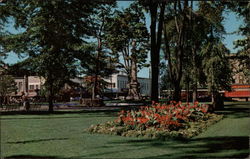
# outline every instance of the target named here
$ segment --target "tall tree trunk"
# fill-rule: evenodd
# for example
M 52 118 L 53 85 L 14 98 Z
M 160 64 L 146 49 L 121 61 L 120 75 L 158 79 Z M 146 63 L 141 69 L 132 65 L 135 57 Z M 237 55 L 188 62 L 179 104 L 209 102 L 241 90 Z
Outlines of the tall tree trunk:
M 183 62 L 184 52 L 186 44 L 187 32 L 186 28 L 187 22 L 187 18 L 186 18 L 184 10 L 188 10 L 187 9 L 188 4 L 187 0 L 185 0 L 184 7 L 184 9 L 183 9 L 181 4 L 180 1 L 175 1 L 175 5 L 174 10 L 175 8 L 175 13 L 180 12 L 184 17 L 185 18 L 181 21 L 182 25 L 177 19 L 177 16 L 175 16 L 175 25 L 177 33 L 176 45 L 174 51 L 172 55 L 171 54 L 170 52 L 168 39 L 166 33 L 164 33 L 166 49 L 168 53 L 167 52 L 167 57 L 169 61 L 170 78 L 174 88 L 173 99 L 175 101 L 180 101 L 181 99 L 181 88 L 180 84 L 183 74 Z M 171 57 L 173 57 L 174 61 L 171 60 Z M 176 69 L 172 69 L 173 66 Z M 177 9 L 178 6 L 178 11 Z
M 97 78 L 97 74 L 95 74 L 94 83 L 94 85 L 92 93 L 92 99 L 95 99 L 97 94 L 97 84 L 98 86 Z
M 53 90 L 53 83 L 50 83 L 49 90 L 48 100 L 49 104 L 49 112 L 53 112 L 53 101 L 54 97 Z
M 102 43 L 100 37 L 98 40 L 97 56 L 96 66 L 95 75 L 94 82 L 94 86 L 92 94 L 92 99 L 95 99 L 97 94 L 98 94 L 98 88 L 97 88 L 99 84 L 98 78 L 100 63 L 99 64 L 101 50 L 102 46 Z M 112 86 L 112 83 L 111 84 Z
M 221 94 L 220 96 L 219 92 L 215 91 L 212 91 L 212 96 L 211 97 L 213 108 L 216 110 L 225 108 L 224 107 L 224 101 L 222 96 L 221 98 Z
M 92 87 L 92 99 L 95 99 L 95 96 L 97 96 L 95 95 L 95 85 L 96 85 L 96 82 L 94 81 L 94 86 Z M 94 79 L 95 80 L 95 79 Z
M 177 82 L 176 83 L 174 86 L 173 100 L 175 101 L 179 101 L 182 99 L 180 98 L 181 90 L 180 84 L 181 83 Z
M 166 2 L 162 2 L 160 8 L 160 13 L 158 23 L 158 31 L 156 35 L 156 27 L 158 16 L 157 11 L 159 3 L 160 2 L 152 2 L 150 6 L 151 24 L 150 28 L 151 38 L 151 55 L 150 53 L 151 59 L 151 68 L 152 72 L 151 73 L 151 100 L 154 101 L 158 102 L 159 99 L 158 98 L 159 94 L 158 90 L 159 78 L 159 68 L 160 54 L 159 56 L 161 43 L 162 35 L 163 24 L 164 18 L 164 14 Z
M 191 58 L 192 62 L 193 72 L 194 76 L 193 77 L 194 81 L 192 91 L 193 91 L 192 94 L 192 101 L 194 104 L 197 100 L 197 77 L 198 79 L 197 74 L 198 74 L 196 60 L 196 58 L 197 54 L 196 56 L 197 45 L 193 42 L 196 40 L 193 34 L 191 33 L 194 31 L 194 27 L 193 23 L 194 25 L 193 10 L 193 0 L 191 0 L 191 8 L 189 14 L 190 12 L 190 23 L 191 27 L 190 25 L 192 31 L 190 32 L 189 33 L 192 43 L 191 49 L 192 53 L 192 60 Z
M 3 99 L 1 94 L 0 97 L 0 107 L 2 107 Z
M 198 72 L 196 62 L 196 48 L 192 47 L 192 61 L 193 71 L 194 77 L 193 75 L 194 80 L 193 89 L 193 102 L 194 104 L 197 100 L 197 94 L 198 82 L 197 84 L 198 76 Z
M 189 95 L 190 97 L 189 88 L 189 80 L 187 83 L 187 90 L 186 94 L 187 92 L 186 102 L 189 103 Z
M 151 59 L 151 100 L 154 101 L 158 101 L 158 87 L 155 85 L 158 85 L 158 73 L 157 69 L 158 65 L 157 61 L 156 44 L 156 31 L 157 13 L 157 3 L 153 3 L 153 6 L 150 7 L 151 23 L 150 29 L 151 37 L 151 55 L 150 53 Z
M 192 97 L 193 95 L 192 100 L 193 98 L 193 102 L 194 104 L 197 100 L 197 82 L 195 80 L 195 83 L 193 87 L 193 92 Z

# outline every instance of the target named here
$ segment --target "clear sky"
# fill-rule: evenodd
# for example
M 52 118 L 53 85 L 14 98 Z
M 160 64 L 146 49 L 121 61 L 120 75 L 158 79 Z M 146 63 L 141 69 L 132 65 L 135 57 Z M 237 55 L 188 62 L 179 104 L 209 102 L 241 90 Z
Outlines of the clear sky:
M 224 25 L 227 33 L 232 33 L 238 30 L 239 26 L 243 24 L 243 21 L 234 13 L 232 12 L 230 12 L 225 14 L 226 20 L 225 18 Z M 238 50 L 234 49 L 233 41 L 237 39 L 242 38 L 242 36 L 241 36 L 236 33 L 232 34 L 229 34 L 224 36 L 225 38 L 223 41 L 226 46 L 231 52 L 232 53 L 234 53 Z M 9 55 L 5 61 L 6 63 L 13 64 L 23 59 L 19 59 L 17 55 L 13 53 L 9 53 Z M 127 8 L 133 2 L 129 1 L 118 1 L 118 7 L 121 8 Z M 149 77 L 149 72 L 148 68 L 143 68 L 138 74 L 139 77 Z M 150 19 L 147 13 L 146 15 L 146 23 L 148 30 L 150 26 Z M 11 26 L 10 25 L 7 29 L 11 32 L 13 33 L 17 33 L 19 31 L 17 31 Z

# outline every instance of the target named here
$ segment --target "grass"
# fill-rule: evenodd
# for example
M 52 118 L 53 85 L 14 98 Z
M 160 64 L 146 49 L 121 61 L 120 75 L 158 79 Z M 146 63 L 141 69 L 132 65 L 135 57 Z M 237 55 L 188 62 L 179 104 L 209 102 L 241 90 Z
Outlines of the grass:
M 226 158 L 230 157 L 239 158 L 246 158 L 249 154 L 250 119 L 249 114 L 250 103 L 242 102 L 235 103 L 227 103 L 226 109 L 217 113 L 225 114 L 225 118 L 218 123 L 212 126 L 206 131 L 198 136 L 190 140 L 182 141 L 173 140 L 163 141 L 150 139 L 136 138 L 132 138 L 117 136 L 98 134 L 89 134 L 83 130 L 87 128 L 91 125 L 101 123 L 112 120 L 116 118 L 116 112 L 63 112 L 52 114 L 48 114 L 44 113 L 39 115 L 33 114 L 28 114 L 2 115 L 0 120 L 1 128 L 1 150 L 0 154 L 4 157 L 9 158 L 28 158 L 36 159 L 40 158 L 61 159 L 70 158 L 74 159 L 83 158 L 201 158 L 203 157 L 208 158 L 221 157 Z

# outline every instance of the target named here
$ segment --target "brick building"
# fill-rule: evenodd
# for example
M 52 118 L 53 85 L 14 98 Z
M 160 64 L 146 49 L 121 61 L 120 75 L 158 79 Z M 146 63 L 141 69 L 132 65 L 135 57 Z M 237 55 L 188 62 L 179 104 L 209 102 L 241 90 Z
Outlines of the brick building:
M 230 54 L 229 57 L 228 56 L 230 62 L 233 73 L 233 80 L 232 87 L 231 85 L 232 91 L 230 92 L 225 92 L 225 97 L 230 98 L 237 100 L 241 100 L 244 99 L 247 101 L 249 101 L 250 97 L 250 77 L 249 73 L 248 75 L 243 72 L 243 69 L 250 69 L 250 68 L 245 68 L 248 66 L 243 65 L 241 62 L 242 58 L 240 58 L 235 54 Z M 247 56 L 246 58 L 248 58 Z

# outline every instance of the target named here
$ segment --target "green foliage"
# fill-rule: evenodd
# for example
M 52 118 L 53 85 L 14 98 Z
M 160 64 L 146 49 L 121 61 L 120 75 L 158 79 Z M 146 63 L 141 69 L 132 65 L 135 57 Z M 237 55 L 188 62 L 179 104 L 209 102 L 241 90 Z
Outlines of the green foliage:
M 246 77 L 250 78 L 250 2 L 234 2 L 232 7 L 231 5 L 231 9 L 236 12 L 239 16 L 243 18 L 244 22 L 244 24 L 240 26 L 239 31 L 240 34 L 244 36 L 244 38 L 243 39 L 239 39 L 235 41 L 234 42 L 235 48 L 239 48 L 238 54 L 237 54 L 240 60 L 240 64 L 243 66 L 241 71 L 246 75 Z M 250 82 L 249 80 L 248 82 Z
M 3 37 L 4 48 L 7 52 L 12 51 L 18 53 L 22 53 L 28 56 L 30 63 L 38 75 L 43 77 L 46 79 L 45 86 L 49 92 L 50 107 L 52 105 L 53 95 L 58 92 L 65 82 L 76 75 L 77 71 L 75 63 L 76 63 L 75 55 L 82 51 L 78 48 L 85 42 L 85 37 L 93 34 L 91 27 L 90 15 L 94 13 L 94 9 L 97 4 L 96 2 L 92 2 L 86 3 L 80 0 L 66 1 L 67 0 L 59 1 L 30 1 L 26 0 L 22 1 L 17 1 L 12 0 L 5 2 L 7 3 L 0 8 L 4 9 L 11 7 L 10 14 L 13 18 L 14 22 L 16 28 L 22 28 L 26 31 L 15 34 L 8 35 Z
M 138 68 L 142 68 L 146 61 L 148 50 L 148 41 L 149 35 L 145 23 L 145 19 L 144 14 L 141 7 L 136 3 L 132 3 L 130 7 L 125 9 L 126 10 L 120 11 L 116 10 L 113 16 L 107 19 L 109 23 L 106 24 L 105 35 L 105 45 L 110 49 L 111 49 L 113 54 L 119 59 L 119 56 L 122 56 L 124 63 L 120 62 L 120 67 L 126 70 L 129 75 L 131 71 L 131 63 L 132 57 L 135 57 Z M 132 44 L 135 40 L 136 44 L 134 51 L 131 50 Z
M 4 4 L 0 4 L 0 66 L 3 65 L 3 61 L 6 56 L 6 52 L 4 50 L 2 44 L 3 46 L 2 39 L 6 33 L 4 33 L 4 25 L 7 21 L 7 18 L 6 18 L 8 15 L 5 9 L 1 9 L 3 8 L 1 6 Z
M 36 75 L 39 73 L 36 70 L 35 65 L 32 63 L 34 63 L 33 58 L 29 58 L 27 59 L 26 59 L 22 61 L 8 66 L 8 69 L 6 70 L 7 74 L 10 74 L 17 77 L 22 77 L 26 75 L 29 76 Z
M 2 105 L 2 99 L 6 96 L 11 94 L 9 93 L 13 93 L 17 91 L 17 87 L 13 77 L 9 75 L 0 75 L 0 105 Z
M 17 87 L 13 77 L 9 75 L 1 75 L 0 78 L 0 95 L 3 96 L 4 96 L 8 94 L 16 91 L 17 89 Z
M 92 94 L 92 98 L 95 98 L 97 94 L 98 95 L 102 95 L 103 92 L 107 85 L 107 82 L 102 79 L 103 78 L 108 76 L 116 71 L 116 61 L 118 60 L 111 55 L 103 43 L 104 37 L 104 31 L 106 28 L 108 22 L 107 19 L 110 18 L 113 12 L 111 8 L 115 6 L 115 3 L 111 1 L 107 4 L 102 4 L 98 5 L 95 9 L 96 14 L 91 15 L 91 19 L 93 27 L 93 34 L 92 36 L 95 41 L 95 42 L 81 46 L 81 48 L 86 52 L 77 56 L 77 59 L 80 60 L 81 69 L 81 73 L 85 74 L 87 76 L 93 76 L 92 80 L 90 80 L 86 82 L 87 88 Z M 85 53 L 88 52 L 88 54 Z
M 201 52 L 202 52 L 204 58 L 203 65 L 204 71 L 207 78 L 207 84 L 210 91 L 229 90 L 230 90 L 230 85 L 232 81 L 232 77 L 231 74 L 232 70 L 230 68 L 229 62 L 227 58 L 226 59 L 226 54 L 229 52 L 227 48 L 221 43 L 218 44 L 214 42 L 210 42 L 212 43 L 209 43 L 203 48 Z
M 216 84 L 228 89 L 229 84 L 231 81 L 229 68 L 225 65 L 228 65 L 228 61 L 223 59 L 228 51 L 225 49 L 219 53 L 211 55 L 205 55 L 204 52 L 213 38 L 213 44 L 217 43 L 221 43 L 222 36 L 225 32 L 223 24 L 224 17 L 222 14 L 225 9 L 221 2 L 217 1 L 209 2 L 204 1 L 187 3 L 180 1 L 178 6 L 178 2 L 169 3 L 167 11 L 165 15 L 166 20 L 164 26 L 164 34 L 165 44 L 164 51 L 168 67 L 167 73 L 169 77 L 169 81 L 174 89 L 174 95 L 180 96 L 180 93 L 176 92 L 181 90 L 180 87 L 188 89 L 197 90 L 198 86 L 205 86 L 209 83 L 205 82 L 211 74 L 205 69 L 211 69 L 208 63 L 209 63 L 216 59 L 216 66 L 227 70 L 223 73 L 213 74 L 219 77 L 218 79 L 222 77 L 221 81 L 213 81 L 220 83 Z M 197 9 L 193 8 L 197 5 Z M 222 46 L 219 46 L 222 50 Z

